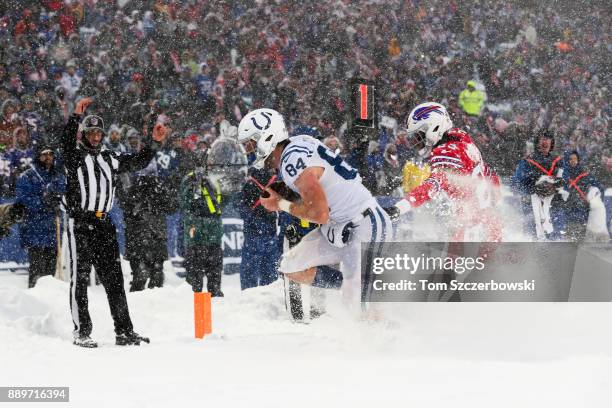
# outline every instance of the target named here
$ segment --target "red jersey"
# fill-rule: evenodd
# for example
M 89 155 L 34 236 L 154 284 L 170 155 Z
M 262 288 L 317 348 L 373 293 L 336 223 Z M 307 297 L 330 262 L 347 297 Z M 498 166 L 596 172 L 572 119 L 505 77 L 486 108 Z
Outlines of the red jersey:
M 446 132 L 441 140 L 432 149 L 429 160 L 432 174 L 419 186 L 406 195 L 406 199 L 414 207 L 418 207 L 427 202 L 441 192 L 445 192 L 455 205 L 456 215 L 458 226 L 454 238 L 461 241 L 466 229 L 485 224 L 487 230 L 486 234 L 489 241 L 501 241 L 501 223 L 491 208 L 500 200 L 500 182 L 498 176 L 483 161 L 479 150 L 470 137 L 465 131 L 454 127 Z

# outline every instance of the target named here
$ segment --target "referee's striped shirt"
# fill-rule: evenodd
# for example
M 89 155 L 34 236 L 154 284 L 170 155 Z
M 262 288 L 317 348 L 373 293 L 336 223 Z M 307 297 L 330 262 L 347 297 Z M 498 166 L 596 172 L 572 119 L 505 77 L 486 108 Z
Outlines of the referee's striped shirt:
M 62 141 L 63 154 L 62 156 L 67 178 L 67 187 L 63 202 L 70 216 L 74 216 L 79 214 L 101 212 L 108 213 L 113 207 L 117 182 L 121 172 L 138 170 L 146 166 L 155 157 L 155 150 L 147 145 L 138 153 L 127 155 L 119 155 L 103 146 L 99 151 L 91 151 L 82 146 L 77 145 L 77 135 L 80 116 L 72 115 L 64 130 Z

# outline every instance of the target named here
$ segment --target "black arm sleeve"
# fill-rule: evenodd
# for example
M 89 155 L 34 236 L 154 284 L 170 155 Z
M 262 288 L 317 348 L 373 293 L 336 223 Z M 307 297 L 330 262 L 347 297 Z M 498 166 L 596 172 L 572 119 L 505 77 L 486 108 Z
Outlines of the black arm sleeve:
M 61 139 L 61 145 L 63 154 L 62 158 L 65 166 L 68 168 L 78 167 L 77 142 L 77 135 L 80 118 L 80 115 L 74 114 L 70 116 L 70 117 L 66 125 L 65 125 Z
M 156 152 L 162 145 L 151 138 L 154 122 L 151 114 L 146 125 L 147 129 L 147 134 L 143 136 L 144 145 L 141 151 L 135 154 L 118 156 L 119 164 L 118 170 L 120 174 L 127 171 L 137 171 L 147 166 L 155 156 Z
M 135 154 L 123 155 L 118 156 L 117 160 L 119 161 L 118 171 L 119 173 L 135 171 L 139 170 L 147 166 L 155 156 L 159 144 L 157 142 L 153 142 L 150 146 L 145 145 L 142 150 Z

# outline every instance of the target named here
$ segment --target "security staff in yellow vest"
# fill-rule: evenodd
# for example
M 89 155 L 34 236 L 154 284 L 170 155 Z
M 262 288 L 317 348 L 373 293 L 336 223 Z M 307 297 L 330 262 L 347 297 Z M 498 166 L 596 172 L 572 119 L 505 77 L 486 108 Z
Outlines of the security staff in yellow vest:
M 479 116 L 484 106 L 486 99 L 485 93 L 481 91 L 476 89 L 476 82 L 470 79 L 467 83 L 467 88 L 462 91 L 459 96 L 459 105 L 463 110 L 467 114 L 471 116 Z
M 194 292 L 201 292 L 203 288 L 203 277 L 207 277 L 207 290 L 214 297 L 222 297 L 221 282 L 223 263 L 222 243 L 223 229 L 221 216 L 223 199 L 219 183 L 207 176 L 205 167 L 202 165 L 186 175 L 181 182 L 180 195 L 180 205 L 184 228 L 185 258 L 184 264 L 187 276 L 187 282 L 191 285 Z M 197 160 L 201 165 L 205 160 Z

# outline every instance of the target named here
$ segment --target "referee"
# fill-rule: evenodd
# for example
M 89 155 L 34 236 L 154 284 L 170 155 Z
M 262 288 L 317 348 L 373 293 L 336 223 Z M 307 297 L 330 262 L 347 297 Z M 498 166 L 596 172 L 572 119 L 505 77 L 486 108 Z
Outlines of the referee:
M 67 187 L 63 202 L 68 215 L 67 227 L 70 275 L 70 305 L 74 328 L 74 344 L 83 347 L 97 347 L 97 343 L 90 338 L 92 324 L 88 310 L 87 281 L 93 265 L 105 289 L 114 323 L 117 345 L 138 345 L 142 342 L 149 343 L 149 339 L 135 333 L 129 314 L 120 261 L 120 257 L 115 228 L 107 215 L 113 206 L 118 178 L 121 172 L 138 170 L 146 166 L 155 155 L 156 150 L 165 139 L 168 129 L 160 124 L 155 125 L 151 141 L 138 153 L 129 155 L 119 155 L 103 147 L 104 127 L 102 119 L 94 114 L 84 118 L 81 124 L 81 140 L 77 142 L 77 135 L 80 119 L 93 99 L 85 98 L 76 103 L 75 111 L 66 125 L 62 138 L 63 159 L 67 180 Z

